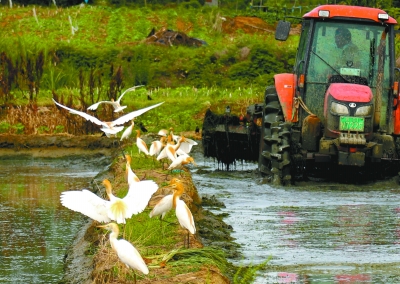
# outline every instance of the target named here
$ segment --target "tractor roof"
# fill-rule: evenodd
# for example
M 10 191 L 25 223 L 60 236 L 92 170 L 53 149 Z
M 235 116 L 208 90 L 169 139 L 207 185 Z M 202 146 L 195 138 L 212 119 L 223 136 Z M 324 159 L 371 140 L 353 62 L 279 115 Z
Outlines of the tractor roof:
M 364 19 L 374 21 L 379 23 L 383 22 L 389 24 L 397 24 L 397 22 L 393 17 L 387 16 L 387 20 L 378 19 L 378 14 L 383 15 L 387 15 L 386 12 L 380 9 L 374 8 L 357 6 L 337 5 L 322 5 L 315 8 L 309 12 L 304 15 L 303 18 L 333 18 L 337 17 L 344 18 L 351 18 Z M 320 15 L 319 11 L 329 11 L 329 13 L 325 13 L 324 17 Z

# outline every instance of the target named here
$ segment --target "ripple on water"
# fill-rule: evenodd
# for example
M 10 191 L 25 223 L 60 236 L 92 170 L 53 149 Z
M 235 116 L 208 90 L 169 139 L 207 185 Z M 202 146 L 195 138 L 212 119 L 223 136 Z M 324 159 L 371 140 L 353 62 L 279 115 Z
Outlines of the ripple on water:
M 0 160 L 0 177 L 2 184 L 0 191 L 0 240 L 1 244 L 0 255 L 0 283 L 57 283 L 63 276 L 63 259 L 67 248 L 72 242 L 75 235 L 82 225 L 85 219 L 80 214 L 71 211 L 61 205 L 59 199 L 60 193 L 65 190 L 81 189 L 90 187 L 90 182 L 98 172 L 105 168 L 107 163 L 100 159 L 92 160 L 86 157 L 76 160 L 72 163 L 69 159 L 45 159 L 25 157 L 13 159 Z
M 391 180 L 365 185 L 354 185 L 326 183 L 301 183 L 295 186 L 281 187 L 273 187 L 267 184 L 261 185 L 256 182 L 258 178 L 251 170 L 224 172 L 215 170 L 217 166 L 212 160 L 196 157 L 200 170 L 195 168 L 192 174 L 200 195 L 213 195 L 225 204 L 225 208 L 219 208 L 215 213 L 226 213 L 225 222 L 233 227 L 232 235 L 241 246 L 244 259 L 232 259 L 233 263 L 240 265 L 261 263 L 271 256 L 267 272 L 258 277 L 256 283 L 400 283 L 400 196 L 398 192 L 399 186 Z M 255 163 L 243 166 L 247 169 L 256 168 Z

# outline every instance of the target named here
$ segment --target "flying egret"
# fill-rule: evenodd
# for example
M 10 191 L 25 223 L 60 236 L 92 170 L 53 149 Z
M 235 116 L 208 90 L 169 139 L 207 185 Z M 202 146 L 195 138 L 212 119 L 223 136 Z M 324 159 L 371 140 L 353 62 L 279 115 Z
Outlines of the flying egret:
M 111 231 L 109 238 L 112 249 L 116 252 L 119 258 L 128 268 L 132 268 L 134 273 L 134 283 L 136 283 L 136 276 L 135 269 L 140 271 L 146 275 L 150 272 L 146 264 L 140 254 L 134 246 L 129 242 L 123 239 L 117 239 L 119 233 L 119 229 L 117 224 L 113 223 L 109 223 L 109 224 L 98 226 L 100 228 L 104 228 Z
M 62 205 L 74 211 L 79 212 L 99 222 L 109 222 L 112 220 L 118 223 L 125 223 L 127 218 L 129 218 L 134 214 L 140 213 L 146 208 L 148 201 L 143 207 L 144 198 L 137 198 L 138 192 L 154 192 L 158 189 L 158 185 L 153 181 L 147 180 L 134 183 L 136 186 L 130 186 L 127 195 L 123 198 L 116 197 L 112 193 L 112 187 L 109 180 L 105 179 L 103 181 L 109 201 L 105 200 L 88 190 L 76 191 L 70 191 L 62 192 L 60 198 Z
M 120 103 L 123 96 L 128 92 L 134 90 L 139 87 L 141 87 L 144 85 L 138 85 L 140 86 L 136 86 L 129 88 L 122 93 L 119 98 L 115 101 L 112 98 L 111 101 L 100 101 L 88 107 L 87 109 L 90 110 L 94 111 L 97 110 L 98 106 L 103 103 L 112 105 L 114 109 L 114 112 L 120 112 L 124 110 L 127 106 L 121 106 Z
M 73 114 L 76 114 L 95 124 L 102 126 L 101 130 L 109 137 L 112 135 L 116 135 L 119 132 L 125 127 L 117 125 L 122 125 L 127 122 L 130 121 L 146 112 L 163 104 L 164 102 L 160 103 L 144 108 L 134 111 L 122 116 L 115 120 L 111 122 L 104 122 L 95 117 L 88 114 L 84 112 L 72 109 L 60 104 L 53 99 L 53 101 L 56 105 L 69 111 Z

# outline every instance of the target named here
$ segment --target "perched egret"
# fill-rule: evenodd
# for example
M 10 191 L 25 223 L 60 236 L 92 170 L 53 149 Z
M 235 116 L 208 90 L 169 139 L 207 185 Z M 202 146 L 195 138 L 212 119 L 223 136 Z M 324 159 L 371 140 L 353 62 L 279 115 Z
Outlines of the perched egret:
M 168 170 L 177 169 L 175 168 L 180 168 L 185 165 L 191 163 L 194 165 L 196 165 L 196 164 L 193 158 L 186 154 L 185 154 L 178 157 L 169 165 Z
M 120 260 L 129 268 L 135 269 L 141 271 L 142 273 L 147 275 L 150 272 L 146 264 L 140 254 L 134 246 L 129 242 L 123 239 L 117 239 L 119 233 L 119 229 L 117 224 L 113 223 L 108 224 L 99 226 L 98 227 L 107 229 L 111 231 L 109 238 L 112 249 L 116 252 Z M 134 283 L 136 283 L 136 274 L 134 270 Z
M 166 213 L 173 208 L 175 209 L 176 216 L 180 225 L 184 228 L 188 230 L 188 247 L 189 245 L 189 231 L 191 234 L 195 234 L 196 230 L 193 216 L 191 212 L 183 200 L 180 199 L 180 198 L 184 191 L 184 187 L 182 181 L 174 177 L 170 182 L 170 187 L 173 189 L 174 193 L 169 195 L 164 196 L 154 207 L 150 213 L 150 217 L 161 215 L 159 219 L 163 219 Z
M 182 142 L 184 142 L 186 138 L 182 136 L 180 140 L 179 140 L 177 144 L 169 144 L 167 143 L 163 150 L 160 153 L 157 157 L 157 160 L 162 160 L 160 159 L 168 158 L 172 161 L 176 159 L 177 158 L 177 154 L 176 152 L 179 148 L 181 146 Z
M 180 179 L 173 178 L 174 182 L 171 185 L 174 191 L 173 198 L 173 206 L 175 209 L 176 216 L 179 222 L 182 227 L 188 230 L 187 240 L 188 246 L 189 248 L 189 231 L 191 234 L 195 234 L 196 230 L 193 216 L 190 210 L 184 201 L 179 198 L 183 194 L 184 190 L 184 186 Z
M 157 216 L 161 215 L 159 219 L 163 219 L 167 212 L 172 209 L 173 205 L 173 194 L 170 194 L 166 195 L 159 201 L 157 203 L 153 208 L 149 215 L 151 219 L 153 216 Z M 173 184 L 179 180 L 177 178 L 173 178 L 170 182 L 170 184 Z
M 144 182 L 150 182 L 148 181 L 140 181 L 139 179 L 133 172 L 130 165 L 131 161 L 131 155 L 125 155 L 127 160 L 126 167 L 126 171 L 127 179 L 129 187 L 129 193 L 128 193 L 131 197 L 130 206 L 135 209 L 133 215 L 142 212 L 147 206 L 153 194 L 158 190 L 158 186 L 155 182 L 151 181 L 153 185 L 144 187 L 140 185 Z
M 101 130 L 109 137 L 111 135 L 115 135 L 123 129 L 123 126 L 117 126 L 122 125 L 127 122 L 134 119 L 134 118 L 139 116 L 144 113 L 163 104 L 163 102 L 155 105 L 138 110 L 134 111 L 122 116 L 115 120 L 111 122 L 104 122 L 95 117 L 83 112 L 69 108 L 57 102 L 53 98 L 53 101 L 56 105 L 69 111 L 73 114 L 79 115 L 89 121 L 98 125 L 102 126 Z
M 98 106 L 103 103 L 112 105 L 114 109 L 114 112 L 120 112 L 124 110 L 127 106 L 121 106 L 120 103 L 123 96 L 128 92 L 134 90 L 139 87 L 144 86 L 142 85 L 138 85 L 140 86 L 136 86 L 129 88 L 122 93 L 119 98 L 115 101 L 112 98 L 111 101 L 101 101 L 94 104 L 88 107 L 87 109 L 90 110 L 94 111 L 97 110 Z
M 167 137 L 168 133 L 168 130 L 164 129 L 160 129 L 162 130 L 159 130 L 158 135 L 162 136 Z
M 160 139 L 152 142 L 149 151 L 149 155 L 152 156 L 157 156 L 161 151 L 165 145 L 165 142 L 164 142 L 166 138 L 163 135 Z
M 125 155 L 126 163 L 126 178 L 128 185 L 129 186 L 130 186 L 135 182 L 140 182 L 140 180 L 134 172 L 132 171 L 131 166 L 131 162 L 132 160 L 130 155 Z
M 130 187 L 127 195 L 123 198 L 118 198 L 112 194 L 112 187 L 109 179 L 102 180 L 103 181 L 109 201 L 105 200 L 88 190 L 76 191 L 70 191 L 62 192 L 60 198 L 62 205 L 70 209 L 81 213 L 99 222 L 109 222 L 112 220 L 118 223 L 125 223 L 127 218 L 130 218 L 133 214 L 137 214 L 143 211 L 147 205 L 148 201 L 143 207 L 143 198 L 140 198 L 138 202 L 137 192 L 145 192 L 149 191 L 154 193 L 158 189 L 158 185 L 153 181 L 147 180 L 134 183 L 135 186 Z
M 132 133 L 134 125 L 134 118 L 131 122 L 131 125 L 126 128 L 121 137 L 120 140 L 121 141 L 125 139 L 128 139 L 129 137 Z
M 145 155 L 149 155 L 149 151 L 147 145 L 144 141 L 144 140 L 140 138 L 140 130 L 136 130 L 137 133 L 136 144 L 138 148 L 139 152 L 139 155 L 142 151 Z

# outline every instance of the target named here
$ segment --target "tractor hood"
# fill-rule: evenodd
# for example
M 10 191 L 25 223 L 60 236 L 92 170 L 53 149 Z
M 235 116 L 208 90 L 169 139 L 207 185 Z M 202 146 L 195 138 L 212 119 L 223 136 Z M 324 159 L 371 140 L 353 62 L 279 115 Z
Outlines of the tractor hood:
M 373 97 L 372 91 L 368 86 L 356 84 L 344 83 L 332 83 L 329 87 L 327 91 L 327 96 L 331 95 L 336 101 L 353 102 L 366 103 L 371 101 Z

